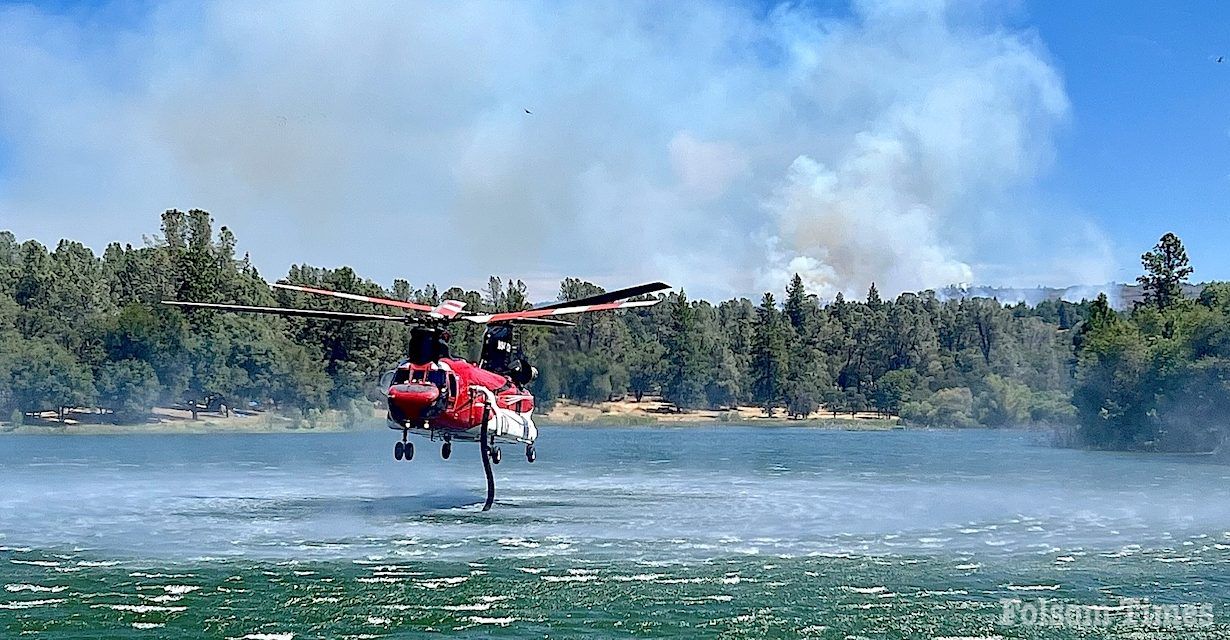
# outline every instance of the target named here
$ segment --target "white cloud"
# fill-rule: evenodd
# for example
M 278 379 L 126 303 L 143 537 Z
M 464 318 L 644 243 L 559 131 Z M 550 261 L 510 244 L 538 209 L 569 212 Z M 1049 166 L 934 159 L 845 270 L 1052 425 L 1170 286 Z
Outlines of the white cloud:
M 387 283 L 394 277 L 477 286 L 491 273 L 544 280 L 577 274 L 611 285 L 661 276 L 703 295 L 755 294 L 758 287 L 781 289 L 787 272 L 799 270 L 822 292 L 862 292 L 873 279 L 885 293 L 930 286 L 1012 269 L 996 259 L 1008 238 L 1046 248 L 1047 226 L 1013 208 L 1050 156 L 1052 131 L 1065 117 L 1067 104 L 1061 80 L 1033 36 L 1001 27 L 994 4 L 859 2 L 841 19 L 786 5 L 763 15 L 726 3 L 288 3 L 275 6 L 219 1 L 199 5 L 161 4 L 144 15 L 119 7 L 57 15 L 22 6 L 0 9 L 0 137 L 9 162 L 0 179 L 0 226 L 48 241 L 70 235 L 95 245 L 152 232 L 162 208 L 202 207 L 233 228 L 270 277 L 291 263 L 346 264 Z

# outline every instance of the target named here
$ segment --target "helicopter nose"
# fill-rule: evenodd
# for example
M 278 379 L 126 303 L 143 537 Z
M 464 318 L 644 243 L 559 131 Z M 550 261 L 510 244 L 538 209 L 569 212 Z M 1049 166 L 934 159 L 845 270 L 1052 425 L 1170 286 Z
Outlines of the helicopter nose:
M 433 385 L 419 384 L 402 384 L 391 387 L 389 391 L 389 402 L 397 407 L 404 415 L 414 417 L 423 417 L 426 409 L 432 406 L 440 398 L 440 389 Z

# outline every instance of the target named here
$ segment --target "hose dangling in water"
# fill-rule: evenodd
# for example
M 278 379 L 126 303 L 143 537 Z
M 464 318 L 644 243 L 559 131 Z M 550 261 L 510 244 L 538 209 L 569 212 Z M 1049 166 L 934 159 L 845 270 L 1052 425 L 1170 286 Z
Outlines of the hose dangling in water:
M 484 404 L 480 436 L 480 449 L 483 460 L 484 469 L 487 483 L 487 496 L 482 511 L 489 511 L 493 504 L 495 495 L 495 488 L 493 472 L 491 465 L 490 447 L 488 437 L 488 425 L 490 417 L 490 404 Z

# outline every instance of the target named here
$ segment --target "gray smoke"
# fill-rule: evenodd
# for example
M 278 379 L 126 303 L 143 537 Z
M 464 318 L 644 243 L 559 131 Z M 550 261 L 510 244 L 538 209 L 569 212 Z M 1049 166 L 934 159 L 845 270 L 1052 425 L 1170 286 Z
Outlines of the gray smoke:
M 560 275 L 577 274 L 605 282 L 662 277 L 708 297 L 780 288 L 790 272 L 800 271 L 818 293 L 861 292 L 874 280 L 884 292 L 998 279 L 1023 270 L 1049 284 L 1106 281 L 1098 261 L 1071 269 L 1042 206 L 1021 197 L 1048 163 L 1053 133 L 1069 110 L 1061 79 L 1032 33 L 1006 28 L 997 3 L 860 1 L 836 17 L 785 3 L 765 14 L 720 3 L 363 3 L 343 10 L 330 2 L 259 5 L 219 0 L 198 5 L 114 6 L 53 12 L 25 6 L 0 7 L 0 132 L 6 152 L 0 175 L 0 224 L 23 237 L 79 237 L 97 248 L 115 237 L 137 241 L 165 207 L 203 207 L 234 229 L 267 276 L 279 275 L 293 261 L 348 265 L 388 283 L 395 277 L 480 286 L 492 271 L 529 279 L 535 298 L 549 298 Z
M 862 122 L 839 139 L 838 149 L 823 159 L 800 154 L 767 206 L 778 226 L 768 242 L 775 262 L 765 282 L 779 282 L 790 272 L 799 272 L 820 294 L 861 293 L 875 280 L 882 291 L 915 290 L 985 277 L 973 268 L 979 252 L 967 250 L 970 244 L 995 245 L 994 241 L 971 239 L 971 235 L 992 228 L 1018 236 L 1030 223 L 1005 219 L 996 212 L 1008 190 L 1031 180 L 1048 159 L 1052 129 L 1065 118 L 1068 105 L 1059 75 L 1047 62 L 1042 47 L 1027 34 L 1001 31 L 971 32 L 945 3 L 860 4 L 861 24 L 835 26 L 823 37 L 807 38 L 798 71 L 813 94 L 822 97 L 830 119 Z

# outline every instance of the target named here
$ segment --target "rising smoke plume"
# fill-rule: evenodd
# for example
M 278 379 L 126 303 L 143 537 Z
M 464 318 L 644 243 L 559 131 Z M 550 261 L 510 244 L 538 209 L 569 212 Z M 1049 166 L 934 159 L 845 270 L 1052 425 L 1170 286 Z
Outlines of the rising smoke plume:
M 723 3 L 363 3 L 343 10 L 331 2 L 255 6 L 220 0 L 199 5 L 109 6 L 50 11 L 22 5 L 0 9 L 0 226 L 47 241 L 71 235 L 100 248 L 107 239 L 140 239 L 164 207 L 205 207 L 233 229 L 267 276 L 279 276 L 290 263 L 348 264 L 387 283 L 395 277 L 478 286 L 493 272 L 529 278 L 535 298 L 552 297 L 558 277 L 572 273 L 609 282 L 662 277 L 707 297 L 778 290 L 795 270 L 821 295 L 864 292 L 872 280 L 886 293 L 992 278 L 1024 270 L 1040 285 L 1106 281 L 1062 268 L 1047 208 L 1031 201 L 1031 182 L 1047 167 L 1053 135 L 1069 110 L 1062 80 L 1031 32 L 1005 27 L 1005 12 L 997 3 L 860 1 L 834 14 L 790 3 L 766 10 Z M 424 260 L 422 239 L 449 239 L 446 255 Z
M 971 263 L 979 258 L 975 235 L 990 229 L 1018 233 L 1028 225 L 1012 224 L 997 213 L 1007 191 L 1030 180 L 1047 160 L 1052 129 L 1065 117 L 1068 107 L 1060 78 L 1046 61 L 1039 44 L 1027 35 L 994 30 L 979 32 L 959 23 L 952 7 L 942 3 L 861 5 L 860 21 L 834 26 L 826 33 L 800 39 L 806 52 L 797 56 L 802 86 L 821 99 L 827 116 L 841 122 L 857 122 L 822 159 L 802 154 L 792 164 L 767 206 L 777 226 L 768 243 L 775 264 L 765 282 L 779 281 L 790 272 L 800 272 L 815 291 L 831 294 L 877 282 L 883 291 L 917 290 L 943 283 L 968 283 L 977 276 Z

